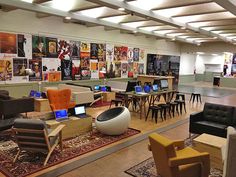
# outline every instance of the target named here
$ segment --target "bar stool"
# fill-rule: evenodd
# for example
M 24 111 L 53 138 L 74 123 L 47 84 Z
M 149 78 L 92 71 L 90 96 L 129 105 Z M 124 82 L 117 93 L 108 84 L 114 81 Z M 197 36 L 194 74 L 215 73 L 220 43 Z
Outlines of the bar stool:
M 191 93 L 191 96 L 189 101 L 190 103 L 191 99 L 193 104 L 195 100 L 195 96 L 197 100 L 197 103 L 199 99 L 201 104 L 202 103 L 201 100 L 201 94 L 199 93 Z
M 178 105 L 177 104 L 177 109 L 181 110 L 179 111 L 180 113 L 181 115 L 183 111 L 183 107 L 185 111 L 186 114 L 186 107 L 185 98 L 185 94 L 181 93 L 176 93 L 176 97 L 174 103 L 175 101 Z
M 109 107 L 110 109 L 113 103 L 114 103 L 116 107 L 120 104 L 121 107 L 123 104 L 123 100 L 119 99 L 113 99 L 115 100 L 111 100 L 110 107 Z
M 176 111 L 179 116 L 178 103 L 176 102 L 172 102 L 168 103 L 170 104 L 173 117 L 175 116 L 175 109 Z
M 160 110 L 160 113 L 162 121 L 163 121 L 162 110 L 162 108 L 158 106 L 150 106 L 148 110 L 148 113 L 147 113 L 145 121 L 147 121 L 147 120 L 150 110 L 152 110 L 152 120 L 155 115 L 155 121 L 157 124 L 158 113 Z
M 161 104 L 157 105 L 160 106 L 162 110 L 164 116 L 163 116 L 166 121 L 166 116 L 167 110 L 171 119 L 171 108 L 170 104 L 166 103 L 168 104 Z

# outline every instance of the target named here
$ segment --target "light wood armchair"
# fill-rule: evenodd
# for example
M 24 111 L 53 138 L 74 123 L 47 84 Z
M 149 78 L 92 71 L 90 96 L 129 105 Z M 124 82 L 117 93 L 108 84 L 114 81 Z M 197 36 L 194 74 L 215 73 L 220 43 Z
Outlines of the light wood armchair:
M 193 149 L 188 147 L 184 148 L 184 141 L 171 141 L 171 140 L 160 135 L 156 133 L 152 133 L 154 134 L 149 135 L 149 138 L 150 144 L 148 148 L 152 151 L 158 174 L 159 174 L 163 177 L 208 177 L 208 176 L 210 172 L 210 157 L 208 153 L 201 153 Z
M 56 129 L 52 130 L 48 129 L 44 121 L 39 120 L 23 119 L 16 119 L 12 128 L 12 129 L 15 135 L 16 141 L 18 145 L 19 149 L 15 158 L 13 162 L 15 163 L 18 158 L 20 154 L 23 150 L 35 152 L 42 152 L 47 154 L 46 158 L 44 162 L 44 166 L 46 165 L 49 158 L 51 154 L 57 145 L 59 144 L 62 151 L 62 130 L 65 125 L 59 125 Z

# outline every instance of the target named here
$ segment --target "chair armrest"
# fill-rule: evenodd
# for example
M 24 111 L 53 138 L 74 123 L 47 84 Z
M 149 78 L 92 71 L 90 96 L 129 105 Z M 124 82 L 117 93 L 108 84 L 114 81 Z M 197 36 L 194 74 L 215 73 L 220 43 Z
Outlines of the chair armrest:
M 176 166 L 188 164 L 193 163 L 199 162 L 200 163 L 207 162 L 208 159 L 208 162 L 210 157 L 209 153 L 203 152 L 204 153 L 200 153 L 196 155 L 195 155 L 180 157 L 174 157 L 169 159 L 169 165 L 170 167 L 174 167 Z
M 182 140 L 175 140 L 174 142 L 173 140 L 173 145 L 179 150 L 184 148 L 185 146 L 184 141 Z
M 191 123 L 192 122 L 196 122 L 204 119 L 203 116 L 203 111 L 199 112 L 198 112 L 190 114 L 190 125 Z
M 62 129 L 66 126 L 64 125 L 60 125 L 54 129 L 49 135 L 48 133 L 48 137 L 53 137 L 57 136 L 60 131 L 62 131 Z

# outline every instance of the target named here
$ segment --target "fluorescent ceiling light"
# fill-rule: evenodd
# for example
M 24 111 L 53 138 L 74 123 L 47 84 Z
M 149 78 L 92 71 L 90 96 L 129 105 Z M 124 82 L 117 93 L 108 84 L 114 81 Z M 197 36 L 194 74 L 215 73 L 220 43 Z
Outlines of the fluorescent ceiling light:
M 126 15 L 122 15 L 120 16 L 116 16 L 112 17 L 102 18 L 101 20 L 107 21 L 112 23 L 116 23 L 117 24 L 123 21 L 126 17 Z
M 159 6 L 160 5 L 164 3 L 165 3 L 166 0 L 135 0 L 137 1 L 132 1 L 127 3 L 138 8 L 146 10 L 149 10 Z
M 119 11 L 125 11 L 125 8 L 118 8 Z
M 206 54 L 203 52 L 195 52 L 200 55 L 202 54 Z
M 185 34 L 186 33 L 170 33 L 172 34 L 167 34 L 167 36 L 173 37 Z
M 68 12 L 68 11 L 72 10 L 76 2 L 76 0 L 53 0 L 51 5 L 52 7 L 53 8 L 64 11 Z
M 81 14 L 85 16 L 93 18 L 97 18 L 103 15 L 104 11 L 105 11 L 106 7 L 99 7 L 97 8 L 90 9 L 84 10 L 79 12 L 79 14 Z
M 224 32 L 224 31 L 219 30 L 217 31 L 210 31 L 213 33 L 218 34 Z
M 171 17 L 179 14 L 183 11 L 183 7 L 179 8 L 175 8 L 165 9 L 161 10 L 153 11 L 155 14 L 167 17 Z
M 154 31 L 154 33 L 160 34 L 164 34 L 169 33 L 174 31 L 172 30 L 162 30 L 158 31 Z
M 68 16 L 64 18 L 67 20 L 71 20 L 71 17 Z
M 236 33 L 226 33 L 224 34 L 220 34 L 220 36 L 227 37 L 227 36 L 236 35 Z
M 134 22 L 124 23 L 121 25 L 127 26 L 133 28 L 137 28 L 138 26 L 142 26 L 145 22 L 146 21 L 141 21 L 139 22 Z
M 220 55 L 218 54 L 213 53 L 213 54 L 210 55 L 216 56 Z
M 20 1 L 31 3 L 34 1 L 32 0 L 22 0 Z

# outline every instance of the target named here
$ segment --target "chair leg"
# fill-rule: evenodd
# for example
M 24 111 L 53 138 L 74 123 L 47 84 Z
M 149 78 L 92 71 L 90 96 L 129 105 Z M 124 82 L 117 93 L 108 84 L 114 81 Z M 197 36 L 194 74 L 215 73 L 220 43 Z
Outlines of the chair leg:
M 189 101 L 190 102 L 191 102 L 193 95 L 192 93 Z
M 159 110 L 155 110 L 155 123 L 157 123 L 158 111 Z
M 112 105 L 112 100 L 110 103 L 109 109 L 110 109 Z
M 193 102 L 192 100 L 193 104 L 195 100 L 195 95 L 193 95 Z
M 199 96 L 200 102 L 201 103 L 202 103 L 201 99 L 201 95 Z
M 20 154 L 21 150 L 19 149 L 17 153 L 15 158 L 14 158 L 13 162 L 14 164 L 17 160 Z
M 49 153 L 48 153 L 46 158 L 44 162 L 44 167 L 46 165 L 53 150 L 50 150 Z
M 185 112 L 186 114 L 186 105 L 187 104 L 183 103 Z
M 175 106 L 176 105 L 172 105 L 172 112 L 174 118 Z
M 179 104 L 177 104 L 176 107 L 176 111 L 179 116 Z

